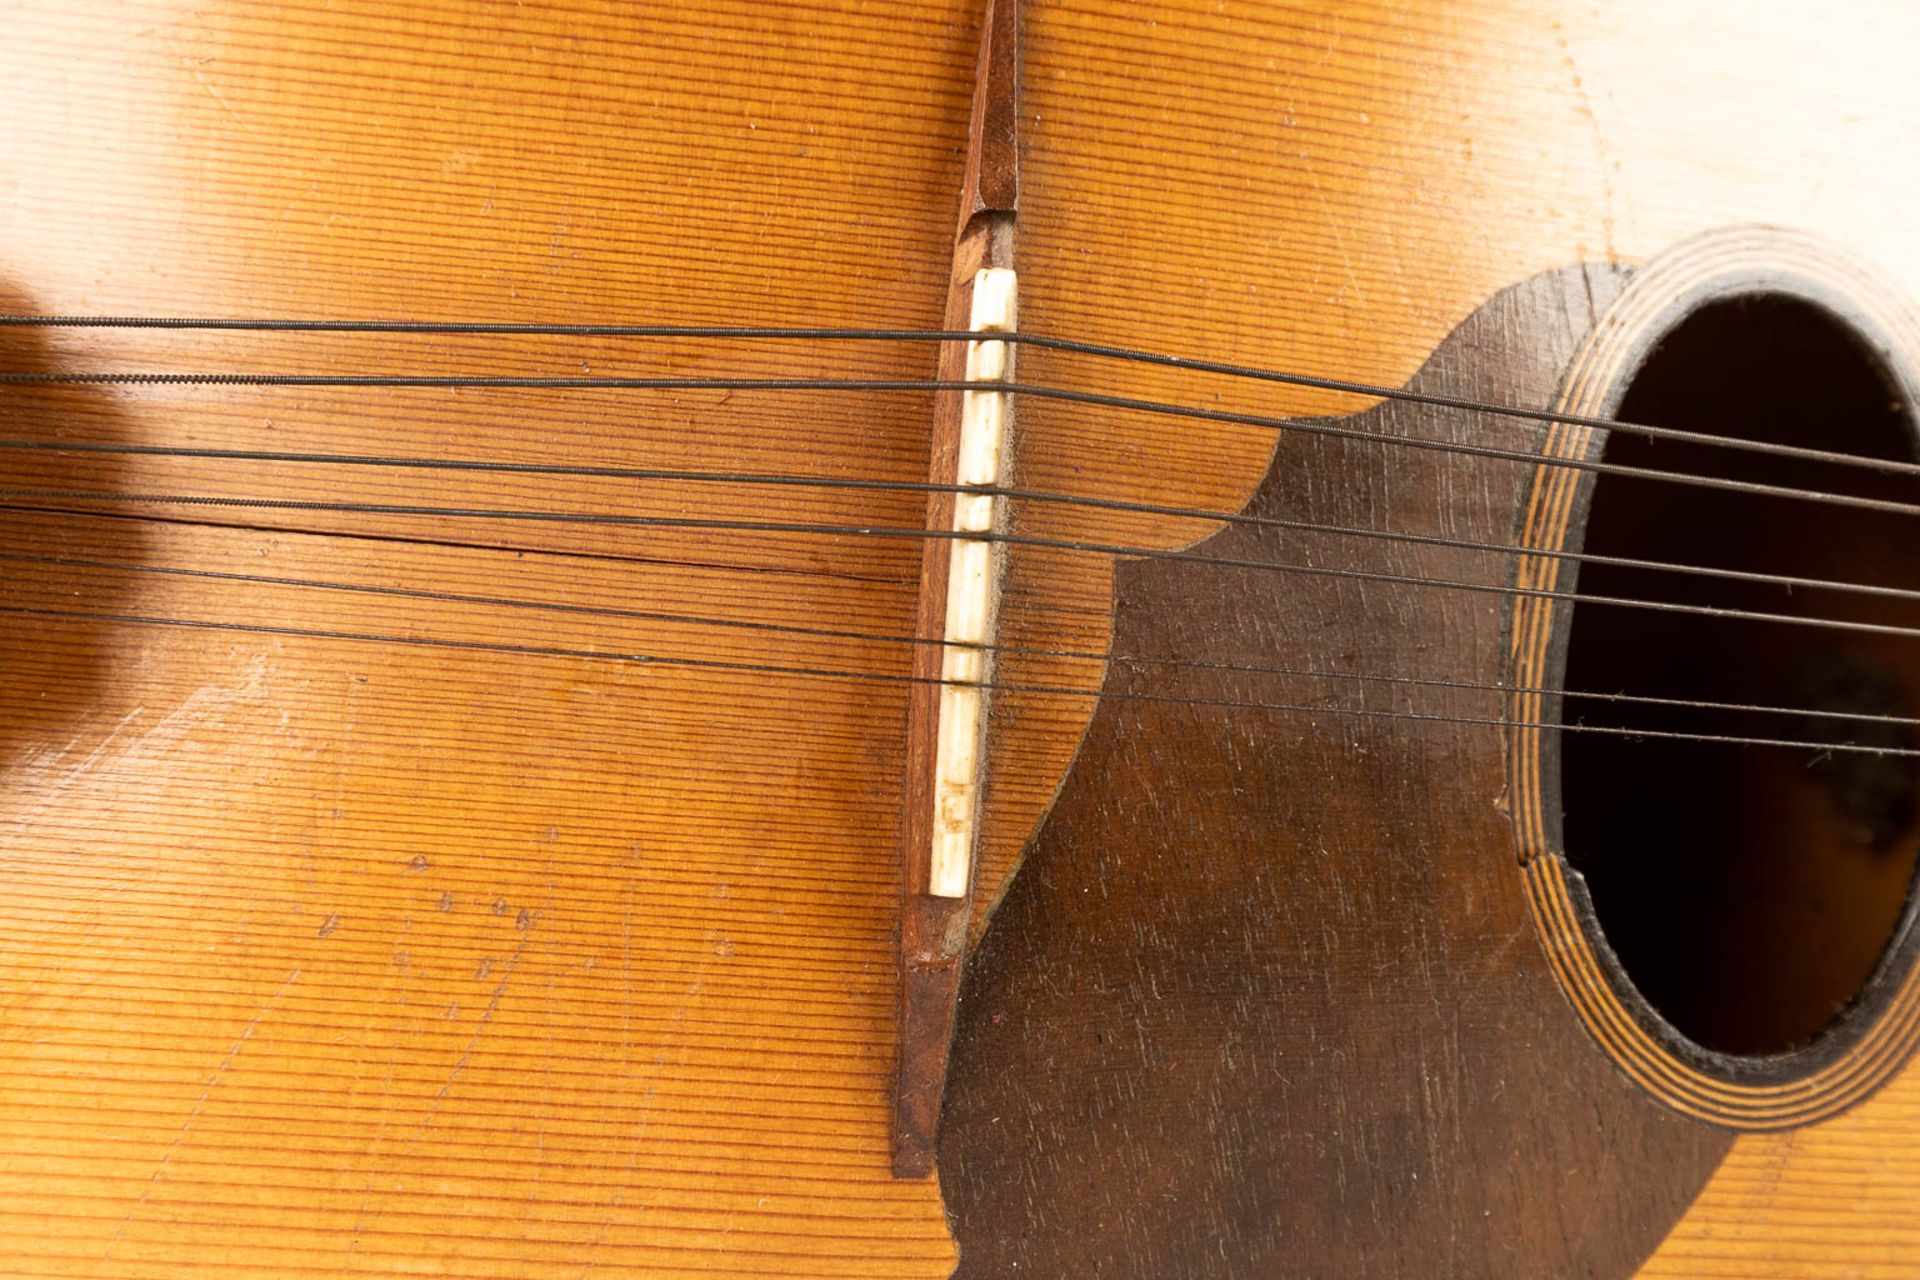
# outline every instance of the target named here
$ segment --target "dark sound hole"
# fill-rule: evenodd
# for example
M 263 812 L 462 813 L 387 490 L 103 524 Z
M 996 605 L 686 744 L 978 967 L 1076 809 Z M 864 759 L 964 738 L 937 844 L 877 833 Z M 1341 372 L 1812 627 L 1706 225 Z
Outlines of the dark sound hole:
M 1602 931 L 1638 990 L 1677 1029 L 1706 1048 L 1740 1056 L 1802 1047 L 1841 1015 L 1869 978 L 1902 917 L 1919 847 L 1914 759 L 1636 738 L 1578 732 L 1561 734 L 1564 841 L 1571 863 L 1587 877 Z M 1828 311 L 1786 296 L 1764 294 L 1698 308 L 1664 337 L 1635 376 L 1617 413 L 1621 420 L 1903 460 L 1915 457 L 1913 426 L 1879 359 Z M 1901 718 L 1920 713 L 1920 646 L 1911 639 L 1826 629 L 1584 604 L 1573 610 L 1565 688 Z M 1920 589 L 1920 519 L 1602 475 L 1595 480 L 1583 548 L 1590 553 Z M 1692 578 L 1586 564 L 1577 578 L 1580 594 L 1682 602 L 1821 618 L 1920 626 L 1914 602 Z M 1606 461 L 1920 503 L 1914 479 L 1616 435 L 1605 446 Z M 1562 719 L 1676 731 L 1914 747 L 1917 736 L 1904 725 L 1816 717 L 1637 706 L 1568 698 Z

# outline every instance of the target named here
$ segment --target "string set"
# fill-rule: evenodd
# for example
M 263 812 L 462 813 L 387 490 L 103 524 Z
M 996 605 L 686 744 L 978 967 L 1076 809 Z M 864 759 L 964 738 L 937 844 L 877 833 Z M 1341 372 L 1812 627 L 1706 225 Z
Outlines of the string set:
M 977 389 L 1114 411 L 1318 436 L 1537 467 L 1556 467 L 1897 516 L 1920 515 L 1920 503 L 1610 462 L 1601 457 L 1552 457 L 1524 448 L 1376 432 L 1336 418 L 1284 418 L 1040 384 L 982 384 L 926 379 L 442 375 L 0 371 L 0 386 L 191 387 L 787 392 L 920 395 Z M 94 507 L 301 511 L 458 521 L 590 524 L 727 533 L 914 540 L 955 536 L 944 531 L 891 525 L 346 501 L 18 486 L 0 489 L 0 510 L 95 516 Z M 196 459 L 269 464 L 915 494 L 955 492 L 959 487 L 910 480 L 354 453 L 0 437 L 0 452 Z M 1011 486 L 988 489 L 1015 507 L 1050 505 L 1463 551 L 1507 558 L 1525 556 L 1797 591 L 1813 591 L 1905 602 L 1920 600 L 1920 591 L 1884 584 L 1611 555 Z M 1049 350 L 1535 423 L 1570 425 L 1661 441 L 1893 476 L 1920 476 L 1920 463 L 1584 416 L 1022 333 L 1008 340 Z M 1124 543 L 1001 532 L 991 537 L 1006 545 L 1112 558 L 1129 557 L 1492 596 L 1545 598 L 1559 602 L 1912 639 L 1920 626 L 1320 565 Z M 940 330 L 784 328 L 0 316 L 0 328 L 31 328 L 927 343 L 970 340 L 975 334 Z M 1180 668 L 1410 690 L 1437 689 L 1840 722 L 1903 730 L 1920 726 L 1920 717 L 1599 690 L 1524 688 L 1501 683 L 998 643 L 997 652 L 1083 663 Z M 885 684 L 922 683 L 904 672 L 301 627 L 88 610 L 0 606 L 0 615 L 138 626 L 164 626 Z M 398 596 L 507 610 L 582 614 L 892 646 L 938 644 L 923 637 L 515 598 L 60 556 L 0 553 L 0 563 L 194 577 L 311 590 Z M 1506 717 L 1185 695 L 1004 681 L 988 685 L 1005 693 L 1138 699 L 1334 716 L 1518 727 L 1875 755 L 1920 756 L 1909 740 L 1857 742 L 1762 734 L 1696 732 L 1562 719 L 1533 725 Z

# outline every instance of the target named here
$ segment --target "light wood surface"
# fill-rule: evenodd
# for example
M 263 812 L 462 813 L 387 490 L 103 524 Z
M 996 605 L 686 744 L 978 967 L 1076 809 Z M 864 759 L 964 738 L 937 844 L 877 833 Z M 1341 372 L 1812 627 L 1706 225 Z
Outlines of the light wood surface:
M 935 1184 L 888 1177 L 903 693 L 887 686 L 250 633 L 7 617 L 0 951 L 0 1270 L 19 1275 L 944 1276 L 954 1262 Z M 976 31 L 969 2 L 892 4 L 79 3 L 10 6 L 0 47 L 0 274 L 9 311 L 934 326 L 943 303 Z M 1026 329 L 1396 384 L 1482 299 L 1537 271 L 1587 260 L 1638 260 L 1705 228 L 1755 221 L 1809 228 L 1920 297 L 1912 12 L 1900 5 L 1617 4 L 1267 5 L 1040 0 L 1028 6 L 1020 272 Z M 908 632 L 919 556 L 912 544 L 391 517 L 171 510 L 168 521 L 6 514 L 0 552 Z M 930 420 L 927 396 L 140 389 L 29 394 L 10 390 L 8 435 L 920 477 Z M 1903 1276 L 1920 1256 L 1920 1084 L 1910 1072 L 1856 1111 L 1807 1132 L 1744 1138 L 1647 1271 L 1660 1276 Z M 905 671 L 891 646 L 10 561 L 0 604 Z M 818 351 L 771 345 L 56 333 L 4 338 L 11 367 L 344 371 L 815 373 Z M 190 463 L 3 460 L 7 486 L 764 515 L 767 495 L 676 486 Z M 1214 507 L 1237 506 L 1264 472 L 1272 436 L 1041 403 L 1021 406 L 1023 484 Z M 1090 707 L 1085 699 L 1011 694 L 996 705 L 983 836 L 983 912 L 1060 781 Z M 1001 617 L 1007 642 L 1103 648 L 1109 570 L 1084 556 L 1015 553 Z M 1290 415 L 1359 404 L 1032 352 L 1022 377 Z M 1177 545 L 1206 531 L 1190 523 L 1037 508 L 1017 514 L 1023 531 Z M 792 518 L 915 524 L 911 496 L 788 493 Z M 850 375 L 925 377 L 931 350 L 883 345 L 828 353 Z M 1094 687 L 1096 667 L 1008 657 L 1002 680 Z

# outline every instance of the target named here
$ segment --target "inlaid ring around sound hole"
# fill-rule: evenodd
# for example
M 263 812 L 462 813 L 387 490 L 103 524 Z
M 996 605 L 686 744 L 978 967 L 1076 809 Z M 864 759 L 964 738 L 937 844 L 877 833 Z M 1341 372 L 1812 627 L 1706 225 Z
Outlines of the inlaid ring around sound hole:
M 1899 1071 L 1920 1042 L 1920 939 L 1911 882 L 1877 964 L 1837 1017 L 1802 1042 L 1767 1052 L 1725 1052 L 1692 1039 L 1649 1000 L 1610 943 L 1587 881 L 1569 865 L 1562 800 L 1563 748 L 1551 726 L 1564 715 L 1561 698 L 1538 691 L 1564 687 L 1574 607 L 1563 595 L 1517 595 L 1511 613 L 1509 764 L 1513 818 L 1528 906 L 1561 987 L 1593 1038 L 1626 1075 L 1663 1103 L 1699 1120 L 1739 1130 L 1779 1130 L 1824 1120 L 1870 1095 Z M 1912 370 L 1920 363 L 1920 328 L 1910 307 L 1877 284 L 1868 271 L 1807 237 L 1772 228 L 1738 228 L 1697 237 L 1649 264 L 1604 315 L 1568 371 L 1557 408 L 1570 416 L 1614 417 L 1660 341 L 1704 309 L 1742 299 L 1773 299 L 1814 308 L 1844 328 L 1883 371 L 1910 424 L 1917 397 Z M 1519 545 L 1548 553 L 1581 552 L 1595 472 L 1542 463 L 1522 514 Z M 1520 557 L 1514 583 L 1521 588 L 1566 593 L 1578 563 L 1559 554 Z M 1557 423 L 1547 431 L 1541 451 L 1546 458 L 1599 459 L 1606 441 L 1591 428 Z M 1870 580 L 1871 564 L 1846 576 Z

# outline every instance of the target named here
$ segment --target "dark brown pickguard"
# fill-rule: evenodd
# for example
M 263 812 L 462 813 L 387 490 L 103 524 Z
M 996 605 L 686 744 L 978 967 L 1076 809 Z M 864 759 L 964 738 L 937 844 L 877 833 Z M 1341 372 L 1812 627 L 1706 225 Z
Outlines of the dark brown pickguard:
M 967 970 L 939 1144 L 939 1168 L 967 1280 L 1234 1277 L 1623 1277 L 1631 1274 L 1686 1208 L 1725 1154 L 1731 1135 L 1676 1116 L 1632 1087 L 1595 1048 L 1556 985 L 1526 911 L 1503 795 L 1503 733 L 1491 726 L 1189 705 L 1104 696 L 1071 773 Z M 1505 596 L 1149 559 L 1121 564 L 1116 577 L 1114 651 L 1105 691 L 1498 716 L 1493 694 L 1274 677 L 1130 663 L 1141 656 L 1494 682 L 1504 673 Z M 1511 543 L 1530 466 L 1287 432 L 1250 513 Z M 1485 401 L 1548 404 L 1567 361 L 1624 274 L 1606 269 L 1547 274 L 1496 296 L 1449 337 L 1411 386 Z M 1506 585 L 1512 568 L 1503 556 L 1233 525 L 1200 546 L 1205 554 Z M 1341 422 L 1370 431 L 1534 448 L 1539 430 L 1526 422 L 1390 402 Z

